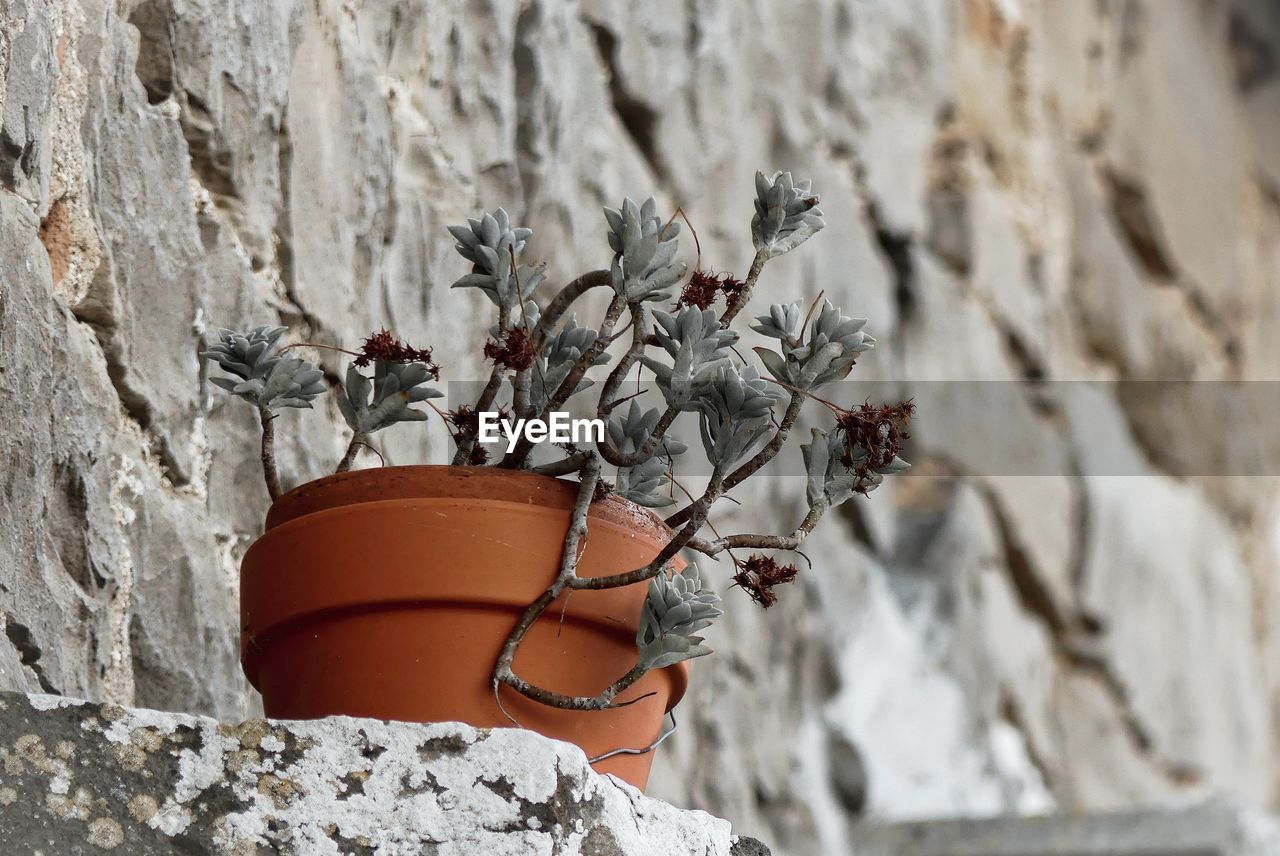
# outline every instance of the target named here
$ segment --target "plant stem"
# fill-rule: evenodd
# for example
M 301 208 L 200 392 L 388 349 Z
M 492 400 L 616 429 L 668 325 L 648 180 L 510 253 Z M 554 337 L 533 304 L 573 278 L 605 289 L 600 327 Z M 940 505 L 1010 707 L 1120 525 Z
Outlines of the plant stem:
M 572 304 L 592 288 L 607 286 L 611 285 L 611 271 L 601 269 L 584 273 L 564 287 L 550 302 L 540 317 L 534 334 L 535 344 L 538 349 L 555 327 L 559 320 Z
M 793 394 L 777 431 L 772 439 L 751 459 L 733 472 L 724 479 L 724 490 L 728 491 L 762 468 L 780 452 L 799 415 L 806 396 L 799 394 Z M 693 506 L 691 505 L 666 518 L 665 522 L 670 526 L 678 526 L 690 518 Z
M 281 494 L 281 489 L 275 461 L 273 444 L 274 436 L 273 423 L 276 417 L 267 407 L 258 407 L 262 430 L 261 458 L 266 486 L 271 500 L 275 501 Z
M 552 299 L 533 332 L 533 345 L 538 352 L 560 318 L 576 300 L 592 288 L 611 285 L 610 271 L 604 270 L 594 270 L 583 274 L 568 284 Z M 495 364 L 488 381 L 475 405 L 475 412 L 485 412 L 491 408 L 501 387 L 501 383 L 506 372 L 503 366 Z M 467 432 L 459 442 L 451 463 L 456 466 L 465 465 L 477 439 L 474 432 Z M 500 334 L 505 335 L 510 325 L 510 312 L 500 307 L 499 318 Z M 521 402 L 517 401 L 513 403 L 517 416 L 525 418 L 531 414 L 520 412 Z M 528 381 L 524 386 L 524 396 L 527 397 Z
M 794 531 L 789 535 L 738 534 L 721 537 L 711 541 L 695 538 L 690 540 L 686 546 L 713 558 L 723 551 L 738 548 L 773 549 L 778 550 L 795 550 L 816 526 L 827 509 L 827 505 L 823 503 L 812 507 Z
M 614 398 L 627 373 L 643 353 L 649 337 L 646 324 L 642 323 L 644 310 L 642 304 L 630 304 L 629 309 L 632 319 L 632 346 L 610 373 L 602 389 L 597 410 L 597 418 L 607 419 L 616 404 Z M 615 450 L 608 436 L 597 446 L 601 456 L 609 463 L 618 467 L 634 466 L 645 462 L 655 454 L 664 435 L 680 412 L 679 408 L 669 406 L 642 447 L 632 453 L 623 453 Z
M 542 475 L 553 476 L 560 476 L 581 471 L 587 460 L 592 454 L 588 451 L 578 451 L 558 461 L 531 468 L 531 472 Z
M 559 597 L 575 574 L 580 552 L 580 548 L 588 533 L 587 518 L 599 478 L 600 462 L 593 454 L 583 463 L 578 494 L 563 542 L 560 565 L 555 581 L 521 615 L 503 647 L 494 668 L 493 679 L 495 695 L 500 682 L 511 684 L 516 677 L 511 669 L 519 647 L 525 636 L 534 623 L 554 600 Z
M 723 477 L 718 467 L 714 472 L 706 490 L 699 500 L 691 505 L 692 512 L 688 521 L 664 548 L 648 565 L 626 572 L 609 576 L 584 578 L 576 577 L 570 581 L 570 586 L 575 589 L 595 590 L 619 587 L 649 580 L 664 570 L 670 561 L 695 535 L 705 521 L 711 506 L 723 493 Z
M 367 435 L 358 431 L 353 433 L 351 440 L 343 457 L 334 473 L 343 473 L 349 471 L 357 458 L 360 448 L 366 445 Z
M 747 304 L 757 280 L 768 257 L 763 251 L 757 251 L 754 257 L 743 287 L 732 304 L 727 307 L 720 320 L 721 328 L 728 328 L 736 316 Z
M 593 365 L 608 345 L 615 326 L 626 306 L 625 297 L 616 294 L 603 320 L 594 343 L 583 353 L 547 403 L 539 415 L 539 419 L 546 420 L 551 412 L 558 410 L 575 390 L 589 367 Z M 522 436 L 513 450 L 498 465 L 504 468 L 520 468 L 524 463 L 533 445 L 526 436 Z
M 632 338 L 631 347 L 609 374 L 601 390 L 597 410 L 597 418 L 606 419 L 613 408 L 616 394 L 631 367 L 644 351 L 647 333 L 643 305 L 638 303 L 630 303 L 628 309 L 631 318 Z
M 646 566 L 612 576 L 583 578 L 576 575 L 580 546 L 587 534 L 587 516 L 599 474 L 600 460 L 592 455 L 582 468 L 582 480 L 562 550 L 560 569 L 554 582 L 521 616 L 503 648 L 495 667 L 492 681 L 496 701 L 501 684 L 506 685 L 528 698 L 552 707 L 581 711 L 610 709 L 635 703 L 639 698 L 617 703 L 616 697 L 641 679 L 649 671 L 638 663 L 596 696 L 570 696 L 534 685 L 516 675 L 511 668 L 521 641 L 538 618 L 565 590 L 614 588 L 648 580 L 663 572 L 677 552 L 695 536 L 711 506 L 722 493 L 722 475 L 718 468 L 713 474 L 704 495 L 692 505 L 695 510 L 691 519 Z
M 476 403 L 475 408 L 476 413 L 488 411 L 495 399 L 500 388 L 505 369 L 500 365 L 495 365 L 488 381 Z M 477 440 L 477 432 L 468 431 L 458 443 L 456 451 L 451 463 L 455 466 L 465 465 Z

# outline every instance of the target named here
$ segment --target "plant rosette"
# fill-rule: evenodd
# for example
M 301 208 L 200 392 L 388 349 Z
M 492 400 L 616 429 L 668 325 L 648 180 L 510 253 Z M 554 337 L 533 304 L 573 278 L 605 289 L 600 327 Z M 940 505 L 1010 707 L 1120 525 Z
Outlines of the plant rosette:
M 432 403 L 440 375 L 429 348 L 414 348 L 383 330 L 354 350 L 310 342 L 280 347 L 287 328 L 221 329 L 202 355 L 225 373 L 209 380 L 254 407 L 260 416 L 263 475 L 271 503 L 264 535 L 249 548 L 241 568 L 241 647 L 243 668 L 271 717 L 300 719 L 344 715 L 427 722 L 457 720 L 481 727 L 521 726 L 579 745 L 599 768 L 644 788 L 655 748 L 670 732 L 665 720 L 688 686 L 688 660 L 711 653 L 702 635 L 722 613 L 720 598 L 695 561 L 698 556 L 732 567 L 721 578 L 767 609 L 800 571 L 775 555 L 795 553 L 826 512 L 908 467 L 900 456 L 913 410 L 911 403 L 839 405 L 817 391 L 845 377 L 874 342 L 858 320 L 819 299 L 771 306 L 750 328 L 776 347 L 754 347 L 763 374 L 743 358 L 732 322 L 747 303 L 768 260 L 796 248 L 824 225 L 809 183 L 758 173 L 752 233 L 755 253 L 745 278 L 702 270 L 700 249 L 691 275 L 677 257 L 681 212 L 660 219 L 654 199 L 605 210 L 611 267 L 582 274 L 539 303 L 545 267 L 519 263 L 530 229 L 513 226 L 502 208 L 449 230 L 472 269 L 453 286 L 478 289 L 494 304 L 497 318 L 482 349 L 493 370 L 479 397 L 444 410 Z M 334 474 L 282 492 L 276 468 L 274 419 L 282 408 L 307 408 L 329 388 L 321 371 L 288 351 L 309 347 L 343 351 L 353 358 L 335 397 L 351 436 Z M 789 532 L 720 534 L 712 522 L 713 507 L 782 452 L 804 405 L 812 402 L 830 417 L 830 429 L 814 428 L 801 448 L 808 510 Z M 455 446 L 451 464 L 352 469 L 379 432 L 399 423 L 426 421 L 433 411 L 447 424 Z M 689 490 L 675 472 L 690 449 L 671 434 L 679 419 L 696 423 L 708 472 Z M 580 326 L 568 310 L 595 288 L 612 296 L 598 327 Z M 647 374 L 666 406 L 643 409 L 620 389 L 632 370 Z M 596 417 L 569 421 L 563 408 L 590 388 Z

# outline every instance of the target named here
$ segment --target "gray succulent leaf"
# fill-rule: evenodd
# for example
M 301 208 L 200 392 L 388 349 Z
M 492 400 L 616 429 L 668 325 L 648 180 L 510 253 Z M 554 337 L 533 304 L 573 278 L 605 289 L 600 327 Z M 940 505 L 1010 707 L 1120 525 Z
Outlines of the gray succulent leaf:
M 668 299 L 671 290 L 684 275 L 686 264 L 675 260 L 680 226 L 678 222 L 664 223 L 657 215 L 657 202 L 651 197 L 639 206 L 629 198 L 625 198 L 619 209 L 605 209 L 605 216 L 609 226 L 608 241 L 615 254 L 611 269 L 612 284 L 616 293 L 631 303 Z
M 354 364 L 348 367 L 344 389 L 338 400 L 340 409 L 349 427 L 356 433 L 367 435 L 399 422 L 427 420 L 428 414 L 409 406 L 414 403 L 444 396 L 441 391 L 421 385 L 431 377 L 430 371 L 422 364 L 388 362 L 377 360 L 374 364 L 374 378 L 366 377 Z
M 519 265 L 513 272 L 512 255 L 519 256 L 532 232 L 529 228 L 513 226 L 505 209 L 499 208 L 490 214 L 485 214 L 477 219 L 469 219 L 467 224 L 446 227 L 456 241 L 455 248 L 461 256 L 473 265 L 472 272 L 458 279 L 451 286 L 457 288 L 467 287 L 480 289 L 496 306 L 514 309 L 532 294 L 543 278 L 545 266 Z
M 757 324 L 751 325 L 751 329 L 766 336 L 779 339 L 785 342 L 796 342 L 798 333 L 798 328 L 801 322 L 802 312 L 801 302 L 797 300 L 788 304 L 771 304 L 768 315 L 757 316 Z
M 872 348 L 876 341 L 862 330 L 868 320 L 846 316 L 825 300 L 823 308 L 810 323 L 806 341 L 796 337 L 799 303 L 772 306 L 768 316 L 760 316 L 754 330 L 781 340 L 781 354 L 766 348 L 754 349 L 771 375 L 777 380 L 795 388 L 808 390 L 845 377 L 850 373 L 858 355 Z
M 633 398 L 625 415 L 612 417 L 607 423 L 606 428 L 613 448 L 624 454 L 632 454 L 644 447 L 661 417 L 661 412 L 657 407 L 642 411 L 637 401 Z M 655 454 L 671 460 L 688 450 L 685 444 L 664 434 Z
M 647 355 L 641 356 L 641 362 L 655 373 L 657 384 L 670 406 L 684 407 L 699 384 L 704 382 L 723 364 L 729 362 L 731 346 L 739 339 L 736 332 L 722 328 L 714 310 L 700 310 L 695 307 L 687 307 L 675 315 L 658 310 L 652 311 L 655 321 L 654 334 L 661 346 L 672 359 L 671 366 Z
M 574 315 L 568 320 L 559 332 L 547 339 L 541 357 L 533 364 L 530 387 L 530 402 L 536 412 L 540 412 L 588 349 L 595 343 L 599 335 L 595 329 L 579 325 Z M 584 377 L 570 395 L 576 395 L 592 386 L 594 382 Z M 609 355 L 602 353 L 591 362 L 593 366 L 606 364 L 609 360 Z
M 701 439 L 709 462 L 726 469 L 738 462 L 760 441 L 772 433 L 774 406 L 782 394 L 764 380 L 750 367 L 738 367 L 727 361 L 697 385 L 690 406 L 699 414 Z
M 703 639 L 695 634 L 709 626 L 723 612 L 718 606 L 720 599 L 716 593 L 705 587 L 696 563 L 690 564 L 683 573 L 661 574 L 651 580 L 641 614 L 637 642 L 640 666 L 649 669 L 661 668 L 685 660 L 712 653 L 711 649 L 703 644 Z
M 776 172 L 771 179 L 760 172 L 756 172 L 756 187 L 755 214 L 752 221 L 752 231 L 755 248 L 770 258 L 784 254 L 802 243 L 822 228 L 824 224 L 822 212 L 817 208 L 818 197 L 811 192 L 811 182 L 807 180 L 795 182 L 789 172 Z
M 217 340 L 207 344 L 206 350 L 200 353 L 201 358 L 217 363 L 227 373 L 244 380 L 252 378 L 265 379 L 279 358 L 275 346 L 288 328 L 281 326 L 260 326 L 245 332 L 224 328 L 217 329 Z

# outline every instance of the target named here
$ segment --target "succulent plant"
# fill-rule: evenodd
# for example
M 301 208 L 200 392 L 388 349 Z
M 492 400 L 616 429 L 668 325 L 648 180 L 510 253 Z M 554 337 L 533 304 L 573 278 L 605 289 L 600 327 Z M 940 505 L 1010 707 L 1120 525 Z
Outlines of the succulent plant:
M 704 586 L 698 566 L 692 562 L 682 573 L 659 574 L 650 581 L 647 596 L 642 610 L 637 641 L 640 664 L 648 669 L 661 668 L 685 660 L 712 653 L 711 649 L 704 645 L 702 637 L 694 635 L 709 626 L 713 620 L 723 614 L 718 595 Z
M 640 206 L 627 197 L 618 210 L 605 208 L 605 215 L 610 229 L 608 241 L 615 254 L 611 272 L 611 281 L 615 292 L 631 303 L 669 299 L 671 290 L 683 277 L 686 265 L 675 260 L 680 224 L 676 222 L 665 224 L 657 215 L 657 202 L 651 196 Z
M 421 363 L 396 363 L 377 360 L 374 364 L 374 376 L 371 380 L 353 365 L 348 368 L 343 393 L 338 399 L 339 408 L 348 425 L 356 434 L 366 436 L 398 422 L 422 421 L 428 418 L 425 412 L 411 408 L 409 404 L 444 396 L 440 391 L 422 385 L 430 376 L 430 371 Z
M 572 316 L 559 333 L 549 338 L 545 346 L 542 357 L 534 364 L 530 392 L 531 410 L 541 413 L 551 396 L 566 378 L 577 362 L 595 342 L 599 335 L 596 330 L 577 324 L 576 316 Z M 580 393 L 593 385 L 593 380 L 583 378 L 569 396 Z M 608 357 L 602 354 L 593 361 L 591 365 L 600 365 L 608 362 Z
M 666 507 L 677 502 L 670 490 L 671 480 L 669 474 L 673 459 L 687 451 L 686 445 L 673 438 L 664 437 L 655 455 L 639 464 L 619 469 L 614 486 L 615 493 L 637 504 L 653 508 Z M 623 454 L 635 453 L 642 449 L 662 416 L 656 408 L 642 411 L 634 398 L 625 416 L 612 418 L 607 425 L 610 443 Z
M 709 376 L 729 359 L 731 346 L 738 340 L 737 332 L 721 328 L 716 312 L 689 307 L 674 316 L 656 309 L 652 312 L 656 325 L 653 332 L 659 344 L 674 361 L 671 366 L 646 355 L 641 358 L 642 364 L 654 372 L 657 384 L 669 403 L 675 406 L 683 406 L 689 399 L 696 385 Z
M 755 203 L 756 214 L 752 221 L 752 233 L 756 250 L 768 257 L 782 255 L 805 241 L 824 226 L 823 215 L 817 207 L 818 197 L 812 194 L 810 180 L 794 182 L 790 172 L 779 172 L 769 179 L 761 172 L 757 172 L 755 180 L 757 197 Z
M 752 367 L 737 368 L 723 363 L 708 377 L 698 384 L 691 405 L 700 415 L 701 438 L 708 459 L 716 466 L 724 468 L 739 462 L 752 447 L 772 431 L 773 408 L 780 395 L 778 391 L 763 381 Z
M 288 328 L 280 327 L 258 327 L 244 333 L 222 328 L 218 332 L 218 340 L 200 354 L 234 377 L 210 377 L 210 382 L 263 409 L 272 410 L 283 408 L 310 408 L 312 400 L 325 391 L 322 372 L 300 359 L 280 356 L 274 348 Z
M 215 362 L 227 373 L 246 380 L 252 377 L 265 378 L 279 357 L 275 355 L 275 346 L 287 331 L 286 327 L 259 326 L 243 333 L 232 329 L 220 328 L 217 332 L 218 339 L 200 353 L 201 358 Z M 218 384 L 228 389 L 224 384 Z
M 480 289 L 498 309 L 482 351 L 492 370 L 480 396 L 439 413 L 456 445 L 453 464 L 529 469 L 545 475 L 579 475 L 556 577 L 513 629 L 493 669 L 492 681 L 537 701 L 577 711 L 610 708 L 646 671 L 710 653 L 699 634 L 721 613 L 719 598 L 693 562 L 680 574 L 672 566 L 681 550 L 718 560 L 727 555 L 735 570 L 726 578 L 764 608 L 800 573 L 798 567 L 761 552 L 742 559 L 733 550 L 795 551 L 827 510 L 871 490 L 907 466 L 901 457 L 913 404 L 842 406 L 810 392 L 848 375 L 858 355 L 874 346 L 865 324 L 831 305 L 775 304 L 752 328 L 779 343 L 778 350 L 755 348 L 767 378 L 744 361 L 732 323 L 748 303 L 766 262 L 814 236 L 824 223 L 809 183 L 782 171 L 769 178 L 757 172 L 752 231 L 755 256 L 745 277 L 701 268 L 701 247 L 693 275 L 684 281 L 686 264 L 678 259 L 680 222 L 660 216 L 654 198 L 605 210 L 611 264 L 571 280 L 547 302 L 538 299 L 547 266 L 522 264 L 519 257 L 532 230 L 515 226 L 502 208 L 448 229 L 470 270 L 452 285 Z M 514 672 L 515 652 L 539 616 L 571 590 L 612 588 L 637 584 L 648 586 L 639 621 L 635 666 L 596 696 L 569 696 L 534 686 Z M 352 435 L 337 471 L 351 467 L 371 435 L 397 423 L 425 421 L 433 411 L 412 406 L 443 395 L 428 384 L 441 376 L 430 347 L 415 347 L 382 329 L 352 352 L 333 345 L 312 345 L 352 356 L 336 401 Z M 275 409 L 308 406 L 326 388 L 320 370 L 279 350 L 284 327 L 263 326 L 244 332 L 221 330 L 201 355 L 226 373 L 211 382 L 259 408 L 264 478 L 272 499 L 281 493 L 272 450 Z M 781 453 L 806 403 L 819 402 L 836 424 L 829 430 L 816 429 L 802 449 L 810 511 L 789 534 L 720 534 L 708 519 L 717 500 Z M 647 564 L 606 576 L 579 577 L 576 568 L 595 518 L 590 508 L 611 489 L 620 497 L 650 509 L 682 505 L 665 518 L 671 539 Z M 594 408 L 598 431 L 586 441 L 551 437 L 561 457 L 535 466 L 533 432 L 518 438 L 516 425 L 556 423 L 571 396 L 593 387 L 591 369 L 611 363 Z M 710 473 L 698 495 L 675 482 L 674 459 L 690 451 L 670 433 L 679 419 L 695 420 Z M 580 324 L 571 311 L 584 294 L 599 286 L 613 293 L 598 328 Z M 666 406 L 649 410 L 618 396 L 635 368 L 639 388 L 647 369 Z M 490 431 L 499 422 L 510 434 L 504 456 L 491 459 Z M 631 345 L 611 360 L 609 347 L 628 331 Z M 681 287 L 675 305 L 653 306 Z M 616 468 L 611 486 L 602 473 L 606 463 Z
M 511 309 L 517 306 L 534 292 L 543 279 L 545 266 L 516 266 L 513 277 L 512 256 L 518 257 L 528 237 L 532 236 L 532 229 L 512 226 L 507 212 L 500 207 L 491 214 L 483 214 L 480 218 L 468 220 L 468 224 L 446 227 L 457 242 L 455 248 L 461 256 L 473 264 L 472 272 L 452 283 L 454 288 L 467 287 L 478 288 L 497 306 Z M 515 285 L 515 279 L 519 280 L 519 296 Z
M 773 378 L 793 388 L 808 390 L 845 377 L 849 374 L 859 354 L 873 348 L 875 340 L 862 331 L 868 320 L 846 316 L 825 300 L 822 309 L 809 325 L 807 342 L 797 335 L 797 328 L 800 323 L 801 304 L 771 305 L 769 314 L 760 316 L 752 329 L 764 335 L 781 340 L 782 354 L 765 348 L 753 348 Z

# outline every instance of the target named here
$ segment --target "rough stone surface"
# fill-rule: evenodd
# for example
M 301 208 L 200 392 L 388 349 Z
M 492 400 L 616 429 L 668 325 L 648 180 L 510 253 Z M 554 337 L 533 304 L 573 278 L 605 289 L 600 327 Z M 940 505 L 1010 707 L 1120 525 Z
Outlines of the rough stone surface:
M 479 730 L 453 722 L 425 726 L 338 717 L 308 723 L 254 719 L 230 725 L 208 718 L 83 702 L 58 696 L 0 693 L 0 846 L 7 852 L 162 854 L 180 853 L 435 854 L 441 856 L 557 854 L 591 856 L 740 856 L 769 852 L 749 839 L 736 839 L 727 822 L 699 811 L 684 811 L 647 797 L 613 777 L 596 775 L 579 748 L 516 729 Z
M 862 826 L 857 829 L 858 856 L 1149 856 L 1153 854 L 1194 854 L 1198 856 L 1269 856 L 1280 850 L 1280 826 L 1275 817 L 1230 800 L 1213 800 L 1155 809 L 1087 815 L 1059 814 L 1040 818 L 945 821 Z
M 759 613 L 712 567 L 731 609 L 708 639 L 719 654 L 696 664 L 680 732 L 658 757 L 651 793 L 720 815 L 792 855 L 844 852 L 853 819 L 1111 808 L 1217 792 L 1278 806 L 1280 554 L 1275 396 L 1249 397 L 1246 382 L 1280 379 L 1280 14 L 1273 0 L 841 0 L 354 2 L 333 0 L 0 0 L 0 676 L 0 686 L 238 719 L 256 712 L 235 658 L 237 566 L 266 509 L 248 411 L 201 382 L 197 340 L 210 325 L 285 322 L 293 339 L 351 343 L 382 324 L 435 347 L 451 381 L 480 374 L 474 332 L 484 299 L 445 288 L 464 269 L 442 227 L 497 204 L 537 229 L 528 254 L 549 260 L 552 283 L 607 262 L 599 206 L 650 192 L 690 212 L 710 266 L 743 272 L 753 170 L 787 168 L 815 180 L 831 225 L 801 250 L 769 265 L 756 304 L 825 295 L 862 316 L 883 345 L 858 368 L 865 379 L 905 384 L 921 403 L 912 476 L 845 510 L 810 541 L 814 569 L 769 613 Z M 331 403 L 281 422 L 281 468 L 288 484 L 321 474 L 341 455 L 340 417 Z M 761 479 L 739 497 L 760 507 L 750 526 L 790 527 L 803 499 L 796 479 Z M 381 450 L 389 463 L 443 459 L 448 439 L 438 425 L 387 433 Z M 1185 380 L 1232 395 L 1189 409 L 1183 389 L 1135 382 Z

